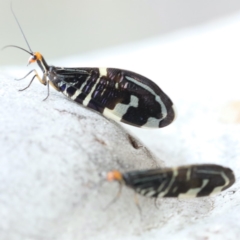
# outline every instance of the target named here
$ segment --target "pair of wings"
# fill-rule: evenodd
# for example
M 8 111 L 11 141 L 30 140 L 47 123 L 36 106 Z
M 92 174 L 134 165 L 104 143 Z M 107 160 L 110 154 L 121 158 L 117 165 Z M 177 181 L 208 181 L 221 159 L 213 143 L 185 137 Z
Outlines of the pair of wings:
M 75 101 L 87 107 L 95 110 L 101 113 L 107 117 L 140 127 L 161 127 L 170 124 L 174 118 L 174 113 L 172 101 L 157 85 L 150 80 L 138 74 L 126 70 L 107 68 L 94 68 L 64 69 L 56 68 L 57 76 L 60 81 L 60 87 L 63 93 Z M 211 164 L 204 164 L 202 165 L 192 165 L 173 168 L 155 169 L 127 172 L 122 174 L 122 178 L 126 185 L 132 188 L 141 195 L 152 197 L 176 197 L 180 198 L 209 196 L 222 191 L 228 188 L 235 182 L 235 178 L 231 169 L 217 165 Z

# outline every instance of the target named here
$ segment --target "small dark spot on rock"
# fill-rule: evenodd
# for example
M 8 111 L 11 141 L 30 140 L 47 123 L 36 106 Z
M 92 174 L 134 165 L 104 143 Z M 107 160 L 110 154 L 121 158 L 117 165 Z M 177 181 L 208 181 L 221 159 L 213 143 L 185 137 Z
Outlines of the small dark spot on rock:
M 106 142 L 101 139 L 100 139 L 96 137 L 95 136 L 95 140 L 101 144 L 105 146 L 107 145 Z
M 134 147 L 132 148 L 138 149 L 144 146 L 140 145 L 140 143 L 134 138 L 130 135 L 128 133 L 128 137 L 130 144 Z
M 75 113 L 70 112 L 65 110 L 60 110 L 55 108 L 55 110 L 56 110 L 61 113 L 66 114 L 70 114 L 78 118 L 79 120 L 86 119 L 86 117 L 81 115 L 79 115 Z

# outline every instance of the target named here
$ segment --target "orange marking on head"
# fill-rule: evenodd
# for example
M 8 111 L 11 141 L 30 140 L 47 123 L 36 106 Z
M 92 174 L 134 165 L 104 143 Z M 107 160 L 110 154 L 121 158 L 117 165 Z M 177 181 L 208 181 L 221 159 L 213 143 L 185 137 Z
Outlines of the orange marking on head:
M 42 56 L 41 53 L 37 52 L 35 52 L 34 55 L 36 58 L 36 60 L 42 60 Z
M 114 181 L 114 180 L 118 181 L 122 181 L 123 179 L 122 175 L 119 171 L 115 170 L 114 170 L 110 172 L 108 172 L 107 176 L 107 180 L 110 181 Z
M 41 61 L 42 60 L 42 56 L 41 53 L 37 52 L 36 51 L 33 55 L 33 56 L 30 57 L 28 62 L 30 63 L 28 64 L 33 63 L 37 61 Z

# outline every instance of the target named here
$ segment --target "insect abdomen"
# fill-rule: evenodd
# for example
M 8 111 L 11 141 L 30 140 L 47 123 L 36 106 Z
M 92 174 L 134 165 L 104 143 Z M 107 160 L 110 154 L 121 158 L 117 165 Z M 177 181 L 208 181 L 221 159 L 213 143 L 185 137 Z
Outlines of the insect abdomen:
M 93 68 L 65 69 L 57 68 L 57 77 L 59 81 L 58 86 L 65 95 L 77 102 L 87 107 L 95 110 L 101 113 L 105 116 L 114 120 L 119 121 L 139 127 L 157 128 L 166 126 L 172 122 L 174 118 L 174 113 L 172 101 L 169 98 L 157 85 L 148 79 L 138 74 L 128 71 L 119 69 L 107 68 Z

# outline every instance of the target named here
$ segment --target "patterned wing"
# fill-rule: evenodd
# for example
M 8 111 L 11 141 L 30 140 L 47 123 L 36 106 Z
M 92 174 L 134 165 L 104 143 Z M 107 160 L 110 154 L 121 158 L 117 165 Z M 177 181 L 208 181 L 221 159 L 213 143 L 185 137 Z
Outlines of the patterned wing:
M 107 68 L 55 68 L 55 73 L 49 78 L 65 95 L 75 101 L 85 106 L 101 113 L 105 116 L 116 121 L 120 121 L 137 127 L 156 128 L 167 126 L 173 121 L 175 115 L 172 101 L 170 99 L 157 85 L 150 80 L 138 74 L 128 71 L 119 69 Z
M 235 182 L 235 178 L 233 173 L 231 169 L 217 165 L 211 164 L 206 164 L 202 165 L 192 165 L 175 168 L 153 169 L 154 170 L 136 171 L 128 172 L 123 174 L 123 178 L 127 186 L 131 187 L 137 192 L 145 196 L 154 197 L 177 197 L 181 198 L 209 196 L 213 194 L 224 190 L 230 187 Z

